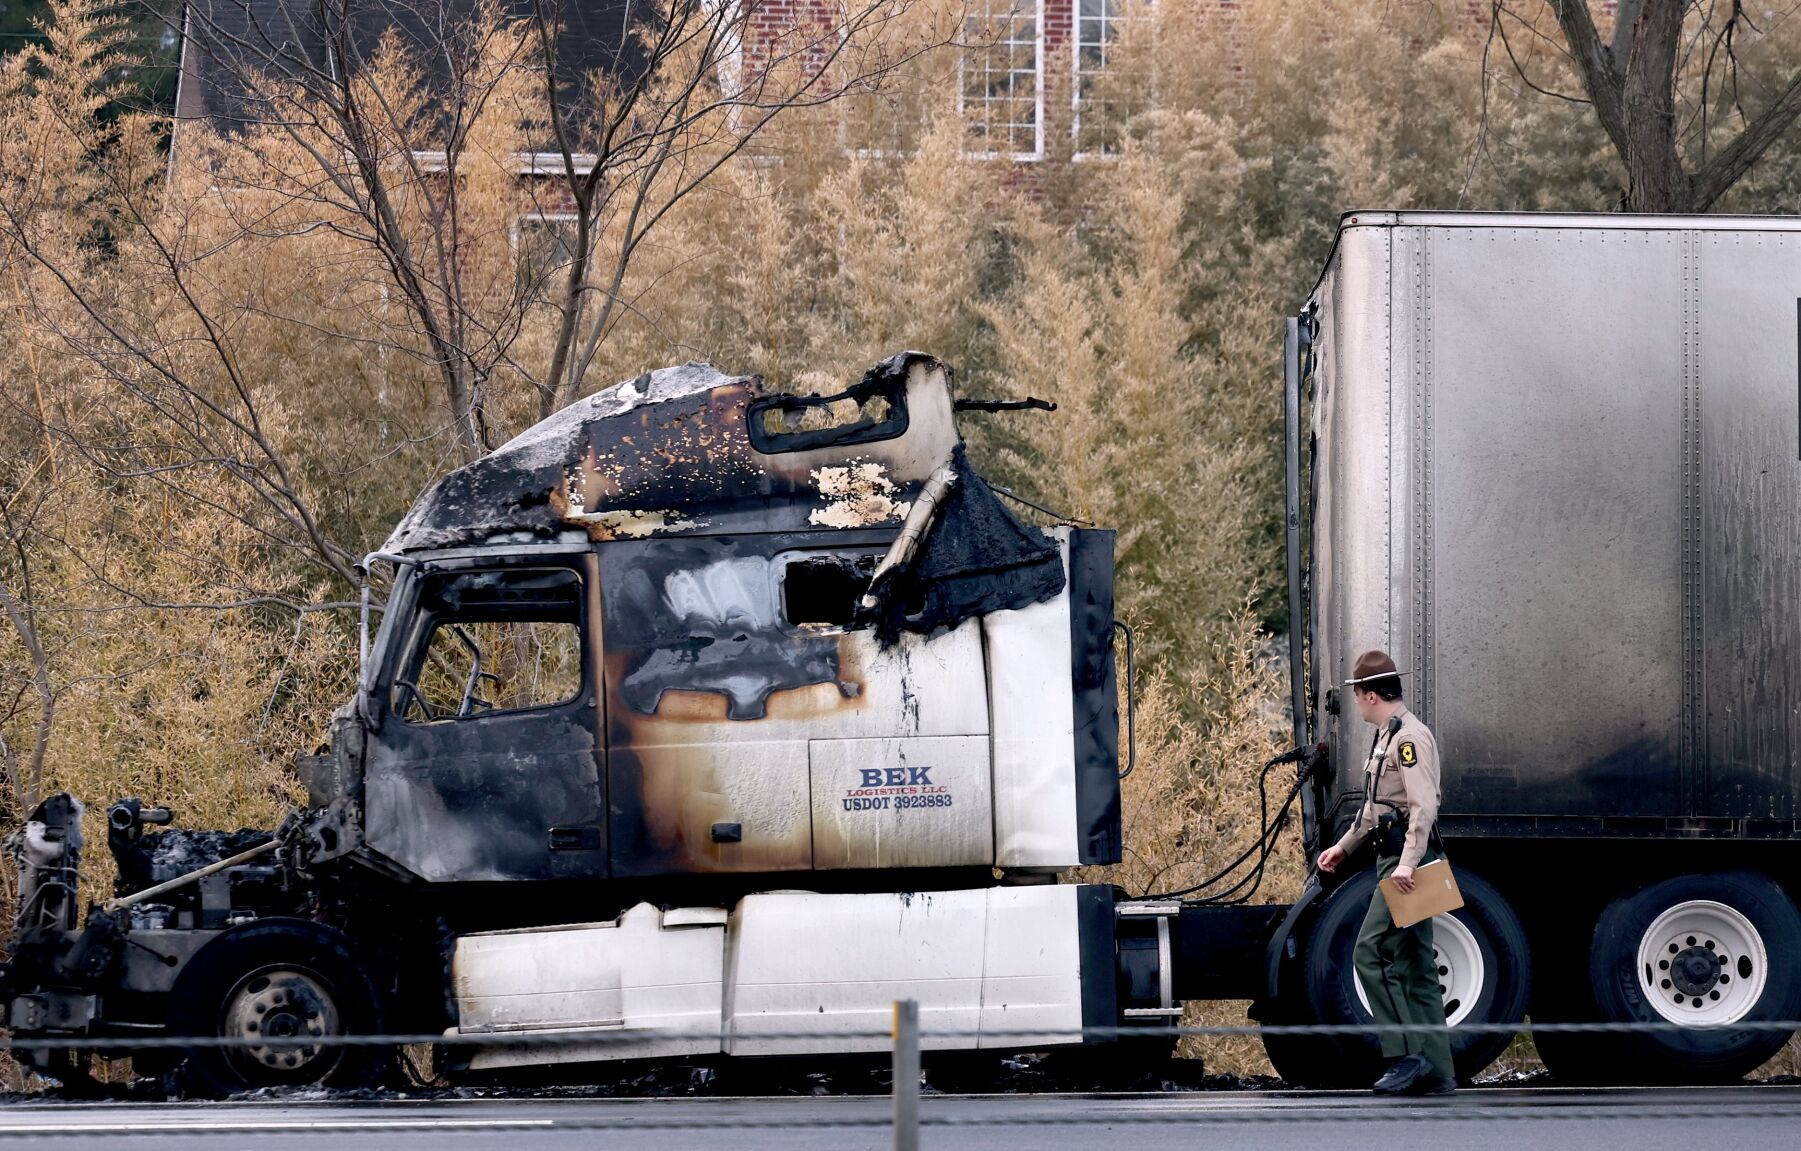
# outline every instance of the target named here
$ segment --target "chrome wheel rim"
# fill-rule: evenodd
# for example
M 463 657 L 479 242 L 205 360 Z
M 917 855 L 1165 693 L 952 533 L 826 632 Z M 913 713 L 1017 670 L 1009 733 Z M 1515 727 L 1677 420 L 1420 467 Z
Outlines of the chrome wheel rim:
M 1668 1022 L 1719 1026 L 1741 1021 L 1760 1000 L 1767 980 L 1768 953 L 1760 934 L 1746 916 L 1727 904 L 1709 900 L 1692 900 L 1677 904 L 1661 913 L 1643 933 L 1637 951 L 1637 972 L 1641 990 L 1658 1015 Z
M 342 1047 L 306 1041 L 344 1034 L 342 1018 L 327 984 L 316 974 L 303 969 L 278 967 L 256 971 L 242 978 L 227 997 L 221 1018 L 220 1036 L 244 1044 L 226 1048 L 227 1059 L 264 1078 L 272 1072 L 284 1078 L 319 1079 L 341 1058 Z

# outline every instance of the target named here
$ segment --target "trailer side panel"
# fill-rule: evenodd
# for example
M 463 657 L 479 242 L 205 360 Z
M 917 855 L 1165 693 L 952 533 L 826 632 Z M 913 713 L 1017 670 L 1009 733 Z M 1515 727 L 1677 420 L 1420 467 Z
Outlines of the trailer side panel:
M 1703 436 L 1699 497 L 1706 538 L 1702 559 L 1704 741 L 1694 769 L 1692 803 L 1698 815 L 1757 820 L 1797 818 L 1795 756 L 1801 745 L 1801 646 L 1794 629 L 1795 610 L 1801 602 L 1801 449 L 1798 413 L 1797 327 L 1801 324 L 1801 235 L 1747 231 L 1701 233 L 1695 239 L 1696 350 Z
M 1801 226 L 1792 220 L 1363 213 L 1347 221 L 1312 301 L 1319 323 L 1313 375 L 1314 509 L 1310 522 L 1314 681 L 1320 704 L 1361 649 L 1386 647 L 1408 671 L 1408 703 L 1435 728 L 1446 754 L 1446 829 L 1457 834 L 1713 834 L 1790 838 L 1801 835 L 1793 760 L 1801 741 L 1801 649 L 1790 622 L 1801 595 Z M 1371 734 L 1346 705 L 1319 728 L 1333 746 L 1341 823 Z

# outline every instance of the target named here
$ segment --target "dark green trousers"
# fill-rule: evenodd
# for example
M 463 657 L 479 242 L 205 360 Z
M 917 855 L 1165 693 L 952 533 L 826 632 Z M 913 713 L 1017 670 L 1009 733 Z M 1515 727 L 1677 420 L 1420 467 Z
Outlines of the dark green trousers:
M 1444 1024 L 1445 1015 L 1434 955 L 1431 920 L 1403 929 L 1395 927 L 1382 890 L 1377 887 L 1357 938 L 1353 962 L 1378 1024 Z M 1383 1055 L 1393 1060 L 1407 1054 L 1423 1054 L 1442 1074 L 1455 1075 L 1447 1031 L 1430 1032 L 1384 1033 L 1379 1038 Z M 1397 857 L 1378 858 L 1378 878 L 1387 878 L 1400 863 Z M 1422 864 L 1438 856 L 1429 850 Z

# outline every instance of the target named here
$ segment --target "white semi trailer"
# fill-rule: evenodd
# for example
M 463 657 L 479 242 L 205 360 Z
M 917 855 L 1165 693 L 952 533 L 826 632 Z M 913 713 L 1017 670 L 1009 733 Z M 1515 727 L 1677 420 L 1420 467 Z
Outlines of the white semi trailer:
M 1701 1081 L 1741 1076 L 1781 1047 L 1785 1033 L 1731 1024 L 1794 1020 L 1801 1009 L 1801 919 L 1796 912 L 1801 740 L 1801 361 L 1801 220 L 1762 218 L 1358 212 L 1346 215 L 1317 287 L 1290 329 L 1289 412 L 1308 407 L 1304 435 L 1291 419 L 1289 516 L 1294 580 L 1296 741 L 1326 746 L 1331 758 L 1304 797 L 1308 848 L 1330 841 L 1359 804 L 1357 769 L 1372 733 L 1334 693 L 1362 649 L 1385 647 L 1407 672 L 1408 703 L 1436 732 L 1444 757 L 1443 831 L 1472 905 L 1437 933 L 1449 1019 L 1512 1023 L 1527 1005 L 1534 1020 L 1710 1024 L 1708 1031 L 1537 1037 L 1544 1060 L 1564 1080 Z M 1372 880 L 1368 872 L 1311 888 L 1290 914 L 1265 1006 L 1269 1019 L 1342 1022 L 1364 1017 L 1345 957 Z M 1271 1049 L 1286 1076 L 1343 1082 L 1348 1042 L 1284 1040 Z M 1462 1071 L 1476 1071 L 1507 1037 L 1465 1035 L 1457 1043 Z
M 1075 1047 L 1179 1019 L 1185 1001 L 1241 998 L 1266 1023 L 1369 1022 L 1348 955 L 1375 881 L 1367 864 L 1312 878 L 1295 904 L 1234 906 L 1231 879 L 1186 896 L 1137 901 L 1104 884 L 1055 884 L 1059 872 L 1120 858 L 1119 769 L 1110 533 L 1023 525 L 964 460 L 954 412 L 998 405 L 957 399 L 942 364 L 904 354 L 836 396 L 798 399 L 698 364 L 647 374 L 580 402 L 428 490 L 369 566 L 392 574 L 354 699 L 333 718 L 331 753 L 301 761 L 310 802 L 272 835 L 148 831 L 171 814 L 127 799 L 108 809 L 117 897 L 79 917 L 80 804 L 57 795 L 12 839 L 22 902 L 3 990 L 15 1043 L 53 1074 L 79 1076 L 89 1040 L 200 1036 L 226 1046 L 145 1047 L 136 1058 L 210 1092 L 268 1083 L 362 1083 L 382 1074 L 385 1050 L 329 1043 L 340 1034 L 444 1034 L 453 1065 L 470 1071 L 630 1059 L 821 1055 L 881 1049 L 893 999 L 920 1000 L 928 1050 Z M 1445 760 L 1444 832 L 1469 905 L 1437 923 L 1441 978 L 1460 1073 L 1485 1068 L 1524 1020 L 1710 1023 L 1706 1030 L 1539 1036 L 1545 1061 L 1564 1079 L 1715 1081 L 1749 1072 L 1787 1037 L 1754 1025 L 1801 1012 L 1801 918 L 1794 907 L 1801 657 L 1793 632 L 1801 588 L 1801 224 L 1770 219 L 1361 213 L 1346 216 L 1313 296 L 1288 326 L 1286 388 L 1294 790 L 1309 856 L 1353 817 L 1366 731 L 1334 695 L 1359 650 L 1386 647 L 1408 671 L 1408 703 L 1437 731 Z M 1270 1057 L 1292 1082 L 1364 1086 L 1380 1061 L 1371 1037 L 1270 1035 Z

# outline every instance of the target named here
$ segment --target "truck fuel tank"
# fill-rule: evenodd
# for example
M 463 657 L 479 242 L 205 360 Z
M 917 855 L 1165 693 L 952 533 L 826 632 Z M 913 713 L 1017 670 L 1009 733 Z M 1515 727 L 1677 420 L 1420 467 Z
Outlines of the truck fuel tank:
M 468 1066 L 477 1070 L 534 1064 L 704 1054 L 773 1055 L 887 1050 L 893 1002 L 918 1000 L 927 1049 L 1029 1049 L 1082 1043 L 1085 1029 L 1117 1026 L 1112 889 L 1090 885 L 1043 885 L 938 892 L 839 894 L 784 892 L 748 896 L 731 909 L 633 907 L 613 921 L 462 936 L 456 943 L 453 978 L 458 1017 L 453 1036 L 495 1038 L 474 1048 Z

